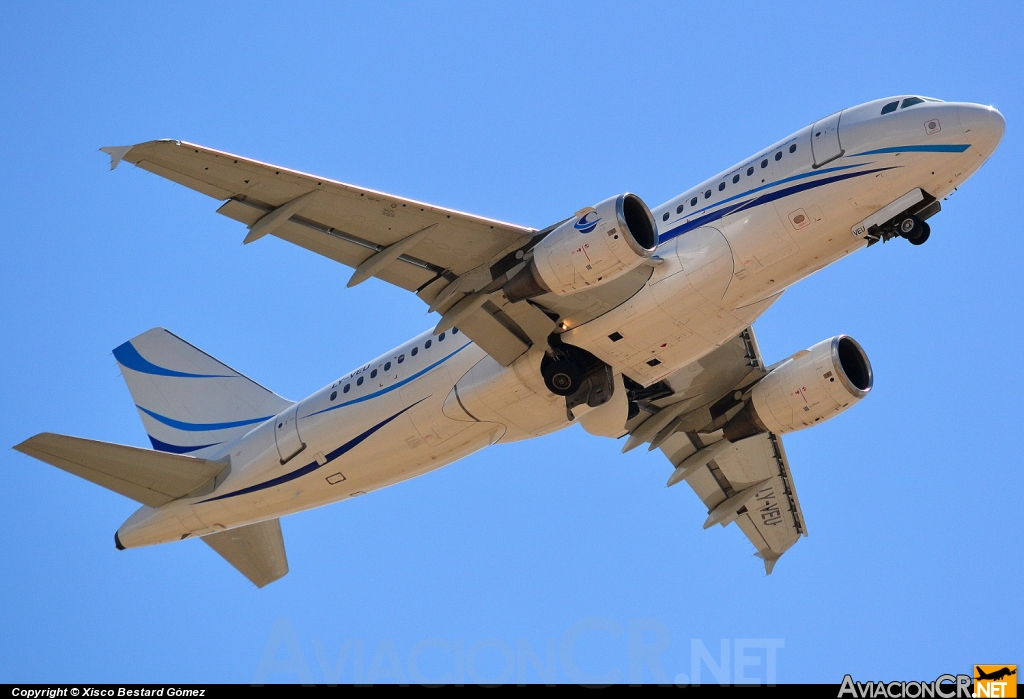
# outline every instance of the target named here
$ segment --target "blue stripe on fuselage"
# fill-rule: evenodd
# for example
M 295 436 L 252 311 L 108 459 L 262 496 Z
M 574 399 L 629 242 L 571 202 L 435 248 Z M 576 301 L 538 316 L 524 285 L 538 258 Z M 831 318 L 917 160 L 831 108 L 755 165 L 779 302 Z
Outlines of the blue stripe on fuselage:
M 659 236 L 659 245 L 687 232 L 722 218 L 726 215 L 783 198 L 800 192 L 841 181 L 895 168 L 885 167 L 851 173 L 847 173 L 810 182 L 806 182 L 772 192 L 725 207 L 684 223 Z M 790 182 L 796 178 L 789 178 Z
M 412 375 L 396 383 L 364 396 L 317 411 L 301 417 L 303 419 L 338 409 L 374 398 L 387 393 L 400 387 L 421 376 L 449 359 L 473 343 L 468 343 L 450 354 Z
M 324 464 L 314 461 L 291 472 L 264 482 L 229 493 L 207 499 L 195 504 L 201 504 L 242 495 L 277 486 L 311 473 L 343 455 L 357 446 L 375 433 L 425 399 L 425 398 L 409 406 L 358 435 L 326 455 Z
M 867 151 L 849 156 L 847 157 L 854 157 L 870 155 L 910 152 L 956 153 L 961 153 L 966 151 L 970 146 L 970 144 L 936 144 L 932 145 L 907 145 L 883 148 Z
M 757 192 L 790 182 L 810 177 L 872 164 L 870 163 L 857 163 L 857 164 L 841 166 L 803 173 L 785 178 L 756 187 L 701 208 L 687 213 L 686 218 L 702 212 L 743 197 L 748 196 Z

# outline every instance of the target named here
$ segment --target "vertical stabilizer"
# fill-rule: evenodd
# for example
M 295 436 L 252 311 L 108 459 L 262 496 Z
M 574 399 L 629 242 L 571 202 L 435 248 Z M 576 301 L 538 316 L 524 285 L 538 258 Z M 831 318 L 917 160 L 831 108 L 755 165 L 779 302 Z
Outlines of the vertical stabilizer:
M 241 437 L 256 425 L 276 415 L 292 404 L 288 401 L 229 367 L 163 328 L 154 328 L 117 347 L 113 352 L 154 449 L 171 453 L 205 456 L 221 445 Z

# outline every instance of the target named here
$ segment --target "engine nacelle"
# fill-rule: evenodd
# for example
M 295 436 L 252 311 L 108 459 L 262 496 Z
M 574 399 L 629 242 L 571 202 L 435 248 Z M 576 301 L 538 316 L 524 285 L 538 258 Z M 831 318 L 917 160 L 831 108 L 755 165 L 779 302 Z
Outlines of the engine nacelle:
M 627 193 L 609 199 L 593 207 L 581 210 L 576 216 L 554 229 L 533 248 L 533 258 L 528 265 L 505 284 L 504 291 L 509 300 L 517 301 L 547 293 L 563 296 L 609 282 L 636 268 L 653 255 L 658 243 L 657 229 L 653 216 L 644 202 L 634 194 Z
M 766 430 L 778 434 L 792 432 L 821 423 L 844 411 L 867 395 L 873 384 L 872 368 L 865 352 L 857 342 L 848 336 L 840 335 L 823 341 L 785 361 L 779 365 L 753 387 L 746 406 L 724 426 L 725 437 L 731 442 Z

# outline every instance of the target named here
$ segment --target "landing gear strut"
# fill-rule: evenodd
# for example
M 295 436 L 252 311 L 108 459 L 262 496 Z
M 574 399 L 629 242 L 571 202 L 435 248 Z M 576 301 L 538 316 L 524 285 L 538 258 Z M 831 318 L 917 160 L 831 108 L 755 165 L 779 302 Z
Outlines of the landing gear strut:
M 913 245 L 920 245 L 927 241 L 930 235 L 930 228 L 928 224 L 915 216 L 910 215 L 903 218 L 897 222 L 896 227 L 898 234 L 906 239 Z

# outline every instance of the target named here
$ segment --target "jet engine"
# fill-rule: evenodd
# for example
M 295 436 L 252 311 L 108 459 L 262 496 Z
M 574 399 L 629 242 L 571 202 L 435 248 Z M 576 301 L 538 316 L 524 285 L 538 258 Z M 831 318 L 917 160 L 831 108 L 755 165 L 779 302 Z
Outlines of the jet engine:
M 804 429 L 834 417 L 859 401 L 870 392 L 873 382 L 872 368 L 866 354 L 859 344 L 849 336 L 841 335 L 820 342 L 782 362 L 752 388 L 745 406 L 724 427 L 724 436 L 731 442 L 765 431 L 781 434 Z
M 611 281 L 636 268 L 653 255 L 658 243 L 657 227 L 649 209 L 637 195 L 626 193 L 579 211 L 575 216 L 556 227 L 533 247 L 531 261 L 504 285 L 504 294 L 513 302 L 549 293 L 564 296 Z

